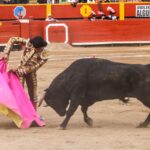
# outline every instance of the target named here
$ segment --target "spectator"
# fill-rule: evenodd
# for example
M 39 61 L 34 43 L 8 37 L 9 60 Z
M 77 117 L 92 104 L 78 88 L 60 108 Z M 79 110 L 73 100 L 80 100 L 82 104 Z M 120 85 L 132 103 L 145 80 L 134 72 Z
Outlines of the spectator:
M 98 5 L 98 11 L 95 13 L 92 9 L 91 14 L 92 14 L 90 20 L 93 21 L 97 18 L 98 19 L 103 19 L 101 20 L 105 19 L 105 13 L 103 12 L 102 3 L 104 1 L 100 0 L 99 0 L 97 1 Z
M 37 0 L 37 3 L 41 4 L 46 3 L 47 3 L 47 0 Z
M 54 18 L 53 18 L 51 14 L 48 14 L 48 18 L 47 16 L 46 21 L 57 22 L 59 21 L 57 20 Z
M 72 7 L 76 7 L 79 1 L 77 0 L 70 0 L 70 3 Z
M 29 3 L 29 0 L 19 0 L 19 4 L 25 4 Z
M 101 20 L 106 19 L 113 20 L 117 20 L 117 16 L 116 15 L 115 16 L 116 12 L 112 7 L 108 6 L 106 10 L 108 13 L 108 15 L 105 14 L 102 10 L 103 10 L 102 7 L 99 6 L 99 10 L 95 13 L 92 9 L 91 14 L 91 16 L 89 17 L 91 21 L 95 21 L 97 19 L 103 19 Z
M 96 19 L 96 14 L 92 9 L 91 11 L 91 16 L 88 18 L 92 21 L 95 21 Z
M 105 13 L 102 11 L 98 11 L 97 13 L 97 17 L 98 19 L 102 19 L 102 20 L 106 18 Z
M 87 0 L 79 0 L 79 3 L 87 3 Z
M 116 11 L 111 7 L 109 6 L 108 5 L 107 10 L 109 13 L 110 14 L 106 17 L 109 19 L 112 20 L 117 20 L 117 16 L 115 16 Z
M 10 0 L 3 0 L 3 3 L 6 4 L 12 4 L 12 1 Z
M 91 14 L 90 20 L 92 21 L 95 21 L 97 19 L 103 19 L 101 20 L 105 19 L 105 15 L 104 12 L 100 11 L 96 11 L 98 12 L 96 14 L 92 9 Z
M 102 0 L 98 0 L 98 7 L 97 18 L 100 19 L 105 19 L 105 14 L 103 10 L 102 3 L 103 1 Z

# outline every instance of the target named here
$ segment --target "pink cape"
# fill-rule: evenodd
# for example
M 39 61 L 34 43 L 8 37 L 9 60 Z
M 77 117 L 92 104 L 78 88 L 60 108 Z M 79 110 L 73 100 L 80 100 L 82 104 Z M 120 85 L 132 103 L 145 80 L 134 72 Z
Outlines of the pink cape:
M 41 119 L 40 121 L 40 116 L 38 115 L 33 107 L 29 98 L 25 92 L 16 74 L 12 72 L 6 72 L 6 66 L 7 68 L 6 62 L 2 59 L 0 59 L 0 85 L 1 83 L 0 90 L 0 112 L 7 116 L 11 118 L 17 126 L 19 128 L 29 128 L 33 121 L 35 121 L 38 126 L 44 126 L 45 124 Z

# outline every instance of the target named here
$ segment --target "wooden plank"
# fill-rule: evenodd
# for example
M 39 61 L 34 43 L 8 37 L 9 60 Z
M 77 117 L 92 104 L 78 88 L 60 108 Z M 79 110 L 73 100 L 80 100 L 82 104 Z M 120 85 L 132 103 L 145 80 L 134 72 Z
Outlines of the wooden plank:
M 7 22 L 2 22 L 0 28 L 0 44 L 5 43 L 9 40 L 10 37 L 19 36 L 20 36 L 20 32 L 21 34 L 20 29 L 20 23 L 15 21 L 11 21 Z

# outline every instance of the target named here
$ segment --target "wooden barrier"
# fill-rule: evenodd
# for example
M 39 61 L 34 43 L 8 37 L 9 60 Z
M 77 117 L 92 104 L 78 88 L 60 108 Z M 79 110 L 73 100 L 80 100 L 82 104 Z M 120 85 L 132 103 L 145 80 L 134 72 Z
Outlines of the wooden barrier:
M 52 14 L 53 17 L 57 19 L 71 19 L 86 18 L 87 13 L 90 14 L 88 11 L 92 10 L 96 12 L 100 9 L 98 9 L 98 4 L 96 3 L 90 3 L 86 4 L 84 3 L 80 3 L 76 6 L 78 7 L 73 7 L 69 4 L 51 4 L 53 5 L 47 4 L 29 4 L 19 5 L 15 4 L 9 5 L 0 5 L 0 10 L 4 13 L 0 13 L 0 20 L 8 20 L 17 19 L 15 12 L 16 8 L 17 7 L 21 7 L 24 9 L 20 10 L 20 13 L 24 13 L 23 15 L 23 19 L 30 19 L 31 17 L 34 19 L 42 19 L 44 20 L 47 16 L 48 14 Z M 136 6 L 147 6 L 147 8 L 150 4 L 149 2 L 125 2 L 127 3 L 121 2 L 117 2 L 113 3 L 102 3 L 102 8 L 106 15 L 108 14 L 107 7 L 110 6 L 116 11 L 116 16 L 119 16 L 121 11 L 125 18 L 128 17 L 136 17 L 136 10 L 137 12 Z M 81 11 L 82 7 L 83 9 L 85 10 Z M 123 9 L 124 11 L 124 12 L 122 11 Z M 150 17 L 150 16 L 146 16 L 149 17 Z M 121 4 L 121 8 L 120 6 Z
M 31 17 L 35 19 L 45 19 L 46 17 L 46 7 L 48 6 L 44 5 L 30 4 L 19 5 L 15 4 L 8 5 L 4 4 L 6 5 L 0 5 L 0 12 L 1 10 L 0 16 L 0 20 L 10 20 L 15 19 L 13 20 L 17 19 L 14 13 L 15 8 L 17 7 L 21 7 L 25 8 L 25 17 L 24 15 L 23 19 L 30 19 Z M 23 12 L 22 10 L 21 12 Z
M 105 42 L 123 42 L 130 41 L 135 42 L 137 41 L 146 42 L 150 41 L 150 30 L 149 26 L 150 22 L 150 19 L 130 19 L 122 21 L 118 20 L 117 21 L 107 20 L 96 20 L 98 21 L 81 20 L 61 21 L 54 23 L 46 21 L 40 21 L 32 20 L 27 22 L 11 21 L 7 22 L 3 22 L 1 26 L 0 27 L 0 43 L 6 43 L 10 37 L 15 36 L 19 36 L 27 38 L 34 37 L 32 36 L 39 35 L 45 37 L 46 40 L 50 42 L 67 42 L 71 44 L 74 43 L 83 43 L 90 42 L 88 43 Z M 47 26 L 51 26 L 50 27 L 46 29 Z
M 88 21 L 90 20 L 70 21 L 63 21 L 63 22 L 68 28 L 68 40 L 70 44 L 77 43 L 100 43 L 107 42 L 105 43 L 114 42 L 118 43 L 125 42 L 148 42 L 149 44 L 150 38 L 150 29 L 149 27 L 150 19 L 140 19 L 132 19 L 130 20 L 126 20 L 122 21 L 118 20 L 119 21 L 106 20 Z M 62 36 L 63 37 L 61 42 L 64 42 L 65 36 L 64 31 L 62 32 L 59 26 L 56 26 L 60 24 L 58 23 L 57 22 L 55 28 L 51 27 L 51 30 L 48 30 L 48 34 L 47 35 L 49 37 L 46 37 L 46 30 L 45 31 L 45 38 L 47 39 L 51 39 L 51 36 L 54 35 L 55 39 L 54 39 L 49 42 L 60 42 L 60 37 Z M 49 24 L 46 22 L 45 27 Z M 56 33 L 59 32 L 59 34 Z
M 21 29 L 20 22 L 16 21 L 8 21 L 6 22 L 0 22 L 0 44 L 5 43 L 7 42 L 10 37 L 15 36 L 21 36 Z
M 78 4 L 75 8 L 68 4 L 60 5 L 20 5 L 18 6 L 26 9 L 20 14 L 23 15 L 23 19 L 17 19 L 15 11 L 18 5 L 0 5 L 0 10 L 4 13 L 0 13 L 0 44 L 6 43 L 10 37 L 14 36 L 18 36 L 26 38 L 30 38 L 36 35 L 43 36 L 49 42 L 61 42 L 73 44 L 73 45 L 82 43 L 86 44 L 87 43 L 95 44 L 96 43 L 105 43 L 114 42 L 118 43 L 123 42 L 145 42 L 149 43 L 150 39 L 150 27 L 149 29 L 150 22 L 149 18 L 145 19 L 139 18 L 125 19 L 124 21 L 124 17 L 144 17 L 142 18 L 148 17 L 149 13 L 144 14 L 145 10 L 150 11 L 149 3 L 107 3 L 103 4 L 103 11 L 106 11 L 107 6 L 111 6 L 117 11 L 116 14 L 118 16 L 121 14 L 122 17 L 118 21 L 112 20 L 100 20 L 92 21 L 88 20 L 86 15 L 88 9 L 93 8 L 91 9 L 97 12 L 98 8 L 97 4 Z M 53 17 L 59 19 L 59 21 L 55 23 L 53 22 L 44 21 L 48 13 L 51 13 Z M 120 11 L 120 8 L 124 9 L 124 11 Z M 83 11 L 80 10 L 84 7 Z

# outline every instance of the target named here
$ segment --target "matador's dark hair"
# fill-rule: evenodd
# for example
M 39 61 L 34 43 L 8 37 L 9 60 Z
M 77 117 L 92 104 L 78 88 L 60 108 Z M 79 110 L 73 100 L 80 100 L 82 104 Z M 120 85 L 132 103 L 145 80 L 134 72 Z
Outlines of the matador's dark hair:
M 47 46 L 47 42 L 40 36 L 35 36 L 35 37 L 30 39 L 29 41 L 32 45 L 33 43 L 33 45 L 35 48 L 39 48 Z

